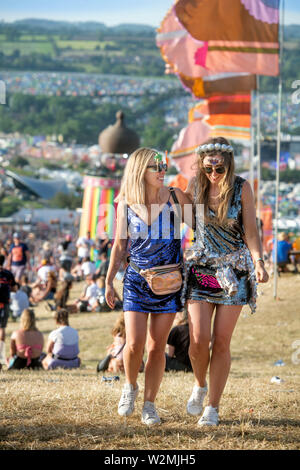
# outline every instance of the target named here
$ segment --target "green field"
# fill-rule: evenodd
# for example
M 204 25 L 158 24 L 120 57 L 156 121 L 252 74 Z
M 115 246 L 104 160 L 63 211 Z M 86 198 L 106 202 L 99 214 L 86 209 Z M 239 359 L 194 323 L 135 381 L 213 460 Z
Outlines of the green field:
M 59 55 L 68 56 L 68 54 L 81 56 L 82 54 L 95 55 L 109 55 L 119 56 L 123 55 L 122 50 L 105 50 L 105 45 L 116 46 L 114 41 L 77 40 L 60 40 L 57 35 L 56 38 L 52 37 L 52 42 L 45 36 L 40 35 L 36 36 L 24 35 L 17 41 L 5 41 L 5 35 L 1 34 L 0 37 L 0 51 L 6 55 L 12 55 L 17 49 L 21 56 L 30 55 L 34 53 L 48 55 L 54 58 L 58 55 L 57 50 L 59 50 Z M 91 70 L 97 70 L 91 63 Z
M 19 50 L 21 55 L 29 55 L 33 53 L 37 53 L 42 54 L 49 55 L 53 57 L 54 55 L 53 45 L 49 42 L 44 41 L 42 42 L 18 41 L 14 42 L 2 41 L 0 43 L 0 51 L 6 55 L 11 55 L 15 50 Z
M 56 44 L 59 49 L 70 48 L 74 49 L 75 50 L 94 50 L 98 45 L 102 50 L 107 45 L 111 45 L 115 46 L 116 44 L 115 42 L 111 41 L 103 41 L 83 40 L 59 40 L 55 42 L 57 43 Z

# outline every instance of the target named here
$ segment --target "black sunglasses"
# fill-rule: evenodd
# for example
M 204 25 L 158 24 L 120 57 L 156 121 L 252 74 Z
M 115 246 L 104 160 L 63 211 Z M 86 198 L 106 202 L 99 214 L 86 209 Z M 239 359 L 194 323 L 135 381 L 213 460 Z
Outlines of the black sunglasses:
M 214 168 L 215 168 L 216 173 L 220 174 L 224 174 L 226 170 L 227 169 L 223 166 L 217 167 L 205 166 L 204 169 L 205 173 L 210 174 L 212 173 Z
M 147 166 L 147 169 L 150 169 L 151 172 L 158 172 L 167 171 L 168 169 L 168 165 L 165 163 L 158 162 L 157 164 L 153 165 L 151 165 Z

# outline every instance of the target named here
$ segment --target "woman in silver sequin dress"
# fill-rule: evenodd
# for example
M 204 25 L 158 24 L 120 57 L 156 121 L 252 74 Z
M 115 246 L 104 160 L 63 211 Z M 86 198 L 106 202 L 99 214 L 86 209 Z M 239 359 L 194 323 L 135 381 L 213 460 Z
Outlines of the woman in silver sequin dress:
M 255 311 L 256 289 L 256 282 L 268 282 L 268 275 L 264 268 L 262 249 L 256 223 L 256 211 L 251 186 L 246 180 L 234 174 L 234 162 L 233 149 L 225 138 L 217 137 L 198 148 L 199 157 L 197 176 L 191 180 L 186 192 L 193 199 L 196 211 L 196 226 L 195 241 L 186 254 L 185 273 L 185 283 L 183 291 L 183 300 L 187 302 L 190 330 L 190 346 L 189 353 L 196 381 L 190 398 L 187 405 L 187 413 L 194 415 L 201 415 L 203 407 L 203 402 L 207 392 L 206 374 L 209 366 L 209 401 L 197 425 L 217 425 L 219 421 L 218 410 L 219 402 L 227 380 L 230 368 L 230 341 L 243 305 L 248 304 L 253 312 Z M 211 336 L 211 324 L 214 311 L 215 314 Z

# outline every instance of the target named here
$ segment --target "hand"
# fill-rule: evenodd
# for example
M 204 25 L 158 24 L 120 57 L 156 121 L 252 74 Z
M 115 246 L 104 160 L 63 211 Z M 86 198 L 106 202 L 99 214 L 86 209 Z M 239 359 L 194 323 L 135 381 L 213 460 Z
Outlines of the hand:
M 107 284 L 105 290 L 105 298 L 107 303 L 111 309 L 114 309 L 115 305 L 115 293 L 113 285 L 109 284 Z
M 267 272 L 264 267 L 264 266 L 261 262 L 257 262 L 255 268 L 255 272 L 257 281 L 260 283 L 264 283 L 268 282 L 269 278 L 269 276 Z

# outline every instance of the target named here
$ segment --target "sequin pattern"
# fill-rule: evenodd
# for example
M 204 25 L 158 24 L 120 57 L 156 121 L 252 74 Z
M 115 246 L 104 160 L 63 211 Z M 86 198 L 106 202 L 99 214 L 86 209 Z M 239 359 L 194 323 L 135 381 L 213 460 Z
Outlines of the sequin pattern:
M 185 303 L 187 299 L 202 300 L 218 304 L 233 305 L 242 305 L 249 304 L 252 314 L 256 308 L 257 287 L 253 261 L 250 252 L 243 239 L 244 231 L 242 220 L 242 205 L 241 200 L 242 186 L 245 180 L 236 175 L 233 194 L 228 211 L 228 216 L 234 223 L 229 226 L 223 227 L 216 225 L 197 221 L 195 240 L 192 246 L 187 250 L 184 274 L 184 284 L 182 292 L 182 302 Z M 216 278 L 223 291 L 209 292 L 204 291 L 194 279 L 193 267 L 197 269 L 198 274 L 203 269 L 208 269 Z M 213 210 L 210 215 L 214 215 Z
M 128 210 L 129 252 L 130 258 L 140 269 L 147 269 L 156 266 L 177 263 L 182 260 L 182 255 L 180 235 L 180 224 L 176 219 L 172 204 L 168 201 L 165 205 L 157 218 L 151 225 L 147 225 L 129 206 Z M 150 313 L 174 313 L 182 310 L 181 299 L 181 290 L 174 294 L 162 295 L 154 295 L 144 278 L 129 265 L 124 276 L 123 297 L 124 301 L 123 306 L 124 311 L 136 311 Z

